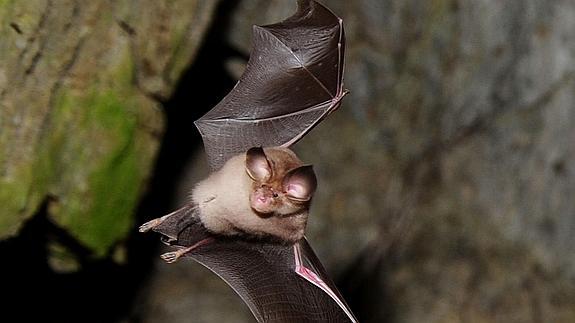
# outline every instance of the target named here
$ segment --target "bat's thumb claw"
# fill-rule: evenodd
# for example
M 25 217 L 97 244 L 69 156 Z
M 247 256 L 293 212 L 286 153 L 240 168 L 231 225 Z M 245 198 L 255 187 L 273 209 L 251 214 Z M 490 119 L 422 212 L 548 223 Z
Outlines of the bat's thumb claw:
M 139 227 L 139 232 L 144 233 L 142 232 L 147 232 L 157 226 L 159 223 L 158 219 L 154 219 L 143 224 Z

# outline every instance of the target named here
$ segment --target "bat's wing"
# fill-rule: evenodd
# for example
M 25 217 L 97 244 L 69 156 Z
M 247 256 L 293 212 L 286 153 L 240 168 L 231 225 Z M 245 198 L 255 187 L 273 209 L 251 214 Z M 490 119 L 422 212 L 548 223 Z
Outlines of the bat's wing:
M 342 98 L 346 93 L 343 89 L 343 73 L 345 40 L 342 20 L 322 5 L 312 0 L 299 0 L 297 13 L 280 23 L 264 26 L 253 26 L 253 48 L 245 71 L 231 92 L 215 107 L 195 122 L 202 136 L 211 169 L 216 171 L 232 156 L 257 146 L 283 146 L 288 147 L 300 139 L 332 111 L 338 107 Z
M 221 278 L 243 299 L 259 322 L 358 322 L 326 273 L 313 250 L 305 239 L 292 246 L 217 237 L 210 235 L 200 223 L 190 218 L 192 208 L 184 207 L 173 214 L 154 230 L 165 235 L 165 241 L 172 245 L 183 247 L 194 245 L 207 237 L 214 239 L 185 255 L 205 266 Z

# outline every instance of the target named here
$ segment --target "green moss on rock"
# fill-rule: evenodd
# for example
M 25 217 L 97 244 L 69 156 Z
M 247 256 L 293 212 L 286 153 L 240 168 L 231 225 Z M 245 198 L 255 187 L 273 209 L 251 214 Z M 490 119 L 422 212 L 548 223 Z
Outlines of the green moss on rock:
M 0 0 L 0 36 L 4 39 L 0 43 L 0 206 L 0 240 L 15 235 L 35 213 L 45 204 L 48 218 L 98 257 L 109 256 L 120 259 L 112 250 L 121 250 L 121 243 L 133 225 L 134 210 L 154 162 L 164 121 L 153 95 L 171 93 L 179 76 L 193 57 L 210 20 L 217 1 L 178 0 L 174 1 L 150 1 L 138 5 L 128 1 L 106 2 L 87 2 L 81 6 L 66 2 Z M 48 248 L 48 253 L 58 258 L 60 248 Z M 160 88 L 148 88 L 145 84 L 159 84 Z M 164 19 L 157 21 L 158 12 Z
M 58 224 L 64 227 L 82 243 L 94 251 L 97 257 L 104 255 L 110 247 L 125 235 L 132 224 L 131 217 L 138 198 L 142 180 L 147 171 L 139 161 L 143 157 L 137 149 L 136 140 L 136 116 L 133 112 L 135 108 L 130 99 L 122 99 L 116 92 L 93 90 L 86 98 L 69 96 L 62 96 L 59 106 L 60 117 L 65 115 L 80 105 L 88 111 L 81 117 L 79 126 L 85 130 L 68 139 L 68 155 L 75 154 L 74 163 L 67 165 L 68 176 L 65 183 L 74 183 L 74 187 L 66 187 L 66 194 L 58 194 L 66 197 L 66 201 L 59 201 L 58 206 L 51 209 L 52 216 Z M 57 128 L 66 132 L 67 126 L 63 125 Z M 60 165 L 66 165 L 66 160 L 60 160 Z M 78 179 L 72 174 L 82 174 Z M 67 123 L 64 116 L 60 122 Z M 49 151 L 55 151 L 53 146 Z M 85 148 L 89 143 L 90 149 Z

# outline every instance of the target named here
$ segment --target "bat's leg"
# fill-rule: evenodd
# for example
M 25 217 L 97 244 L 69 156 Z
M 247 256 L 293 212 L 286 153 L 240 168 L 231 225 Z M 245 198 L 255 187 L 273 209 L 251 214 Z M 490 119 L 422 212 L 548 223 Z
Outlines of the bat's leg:
M 173 263 L 179 259 L 179 258 L 192 251 L 201 246 L 209 243 L 213 241 L 213 238 L 209 237 L 202 240 L 198 242 L 191 246 L 176 250 L 176 251 L 165 253 L 160 256 L 162 259 L 168 263 Z

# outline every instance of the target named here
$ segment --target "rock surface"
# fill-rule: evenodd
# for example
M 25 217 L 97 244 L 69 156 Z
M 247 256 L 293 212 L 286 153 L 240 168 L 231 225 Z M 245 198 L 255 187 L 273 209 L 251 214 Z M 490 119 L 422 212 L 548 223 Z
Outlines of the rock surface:
M 96 1 L 92 2 L 35 0 L 31 1 L 4 1 L 0 4 L 0 112 L 0 239 L 16 235 L 25 221 L 46 204 L 50 219 L 98 257 L 110 254 L 132 228 L 134 211 L 150 174 L 164 126 L 163 113 L 158 103 L 170 96 L 180 76 L 196 53 L 217 1 L 186 0 L 170 1 Z

